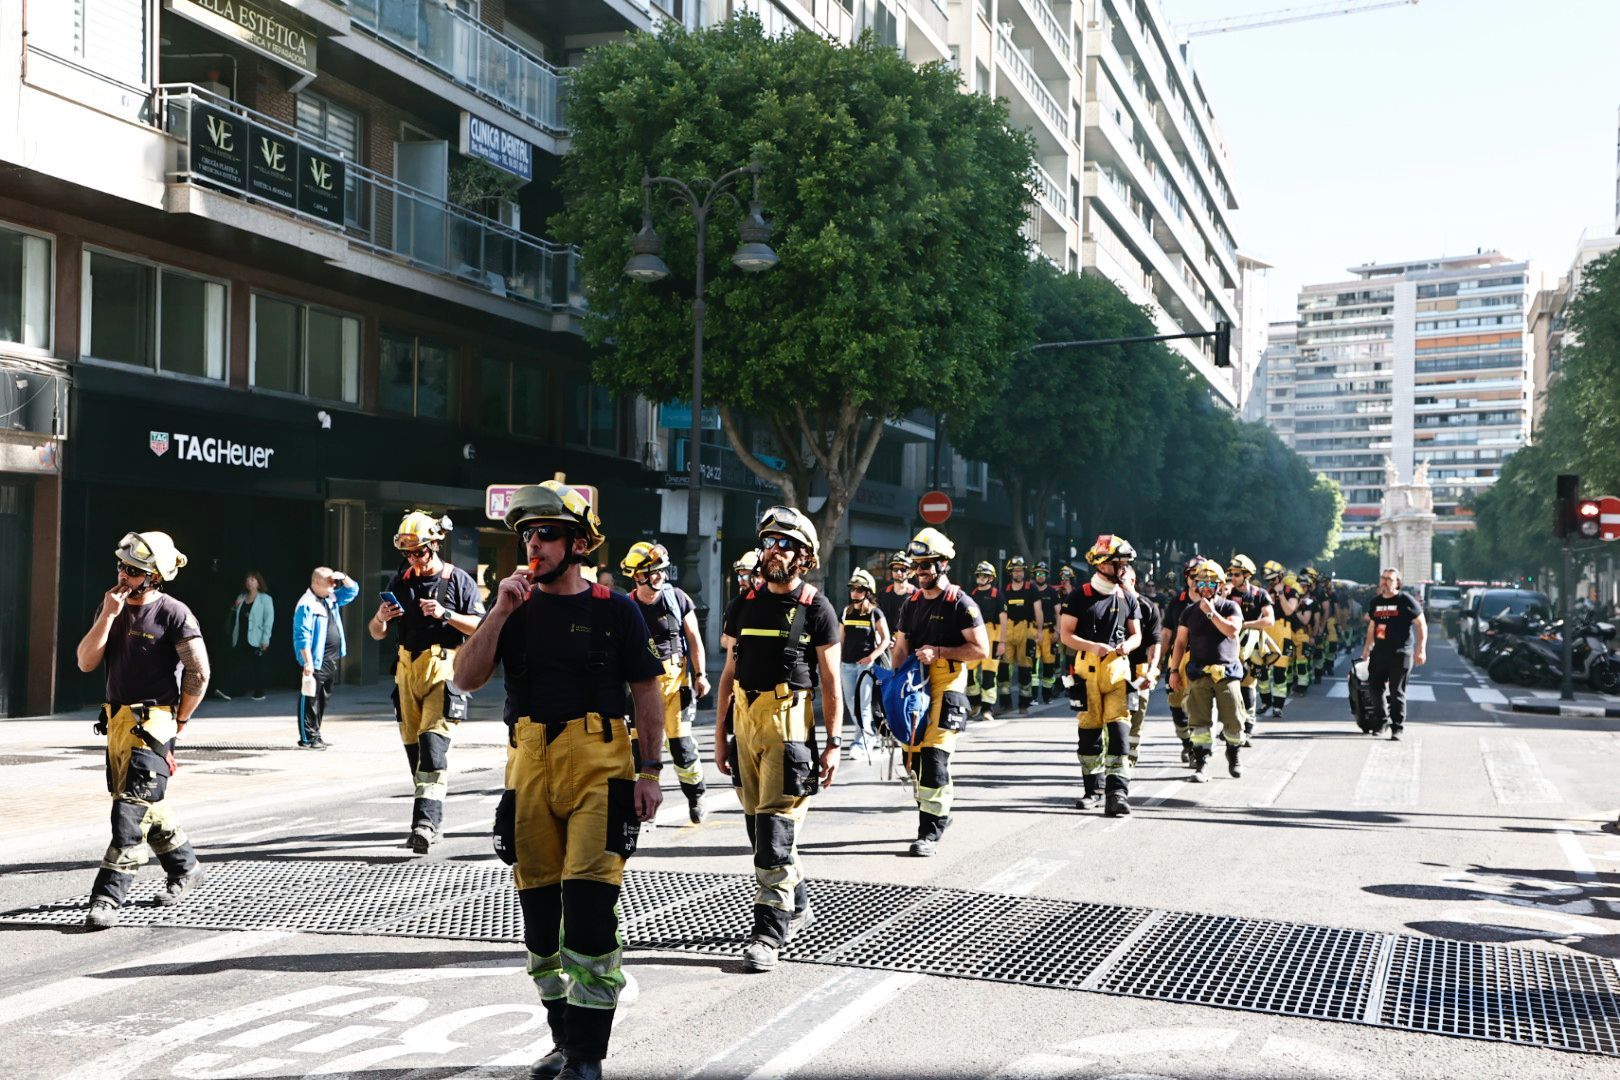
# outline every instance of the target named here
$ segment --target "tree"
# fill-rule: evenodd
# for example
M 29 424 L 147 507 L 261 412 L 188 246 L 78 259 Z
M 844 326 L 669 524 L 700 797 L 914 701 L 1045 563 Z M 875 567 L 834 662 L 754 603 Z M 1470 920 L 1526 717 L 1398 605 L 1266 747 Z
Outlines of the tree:
M 718 407 L 728 442 L 751 471 L 780 488 L 785 502 L 806 507 L 814 477 L 824 476 L 828 497 L 815 522 L 824 537 L 835 537 L 881 436 L 884 421 L 916 410 L 943 411 L 981 389 L 998 363 L 1029 340 L 1024 286 L 1033 143 L 1009 127 L 1004 105 L 959 90 L 957 73 L 939 63 L 916 67 L 869 36 L 845 47 L 808 32 L 767 39 L 756 17 L 746 15 L 690 34 L 672 25 L 657 36 L 638 34 L 595 48 L 572 79 L 568 104 L 573 146 L 561 165 L 566 208 L 552 223 L 559 235 L 581 246 L 590 342 L 613 345 L 595 363 L 595 377 L 613 390 L 663 401 L 690 398 L 694 227 L 689 215 L 654 207 L 671 276 L 655 287 L 631 283 L 620 272 L 641 213 L 643 172 L 693 181 L 755 161 L 761 166 L 760 199 L 774 223 L 779 267 L 763 275 L 719 271 L 735 240 L 740 207 L 723 204 L 709 224 L 704 398 Z M 769 447 L 756 446 L 745 429 L 750 416 L 764 424 Z M 779 470 L 763 459 L 772 454 L 786 462 Z

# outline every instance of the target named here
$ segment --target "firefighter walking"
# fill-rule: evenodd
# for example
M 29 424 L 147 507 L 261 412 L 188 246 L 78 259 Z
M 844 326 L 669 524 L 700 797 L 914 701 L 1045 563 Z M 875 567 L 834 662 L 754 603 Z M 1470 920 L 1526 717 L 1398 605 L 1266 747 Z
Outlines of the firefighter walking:
M 1018 710 L 1020 714 L 1028 714 L 1034 694 L 1034 656 L 1037 642 L 1036 609 L 1039 597 L 1036 589 L 1026 578 L 1027 566 L 1022 556 L 1013 556 L 1006 561 L 1007 581 L 1003 589 L 1003 611 L 1005 618 L 1005 629 L 996 655 L 1001 662 L 998 685 L 1000 700 L 1009 705 L 1011 701 L 1011 689 L 1016 684 L 1018 695 Z
M 1221 566 L 1212 560 L 1201 558 L 1191 574 L 1196 601 L 1183 612 L 1176 634 L 1170 679 L 1173 687 L 1183 690 L 1191 734 L 1194 783 L 1208 780 L 1205 770 L 1212 748 L 1212 719 L 1218 714 L 1230 776 L 1241 777 L 1242 711 L 1241 683 L 1243 672 L 1237 640 L 1244 619 L 1238 602 L 1219 595 L 1226 577 Z
M 1077 753 L 1081 764 L 1084 789 L 1076 808 L 1091 809 L 1104 801 L 1106 816 L 1128 816 L 1130 769 L 1129 749 L 1131 674 L 1129 657 L 1141 642 L 1140 614 L 1135 596 L 1122 586 L 1123 575 L 1137 554 L 1123 537 L 1107 534 L 1099 536 L 1085 554 L 1093 578 L 1071 593 L 1058 620 L 1063 642 L 1077 654 L 1070 697 L 1078 702 Z
M 969 662 L 965 665 L 968 673 L 966 692 L 970 708 L 970 715 L 976 715 L 985 720 L 993 719 L 998 697 L 998 681 L 1000 664 L 996 658 L 998 643 L 1004 639 L 1006 621 L 1001 590 L 995 583 L 995 566 L 988 561 L 980 561 L 975 570 L 976 587 L 972 590 L 971 597 L 979 609 L 987 633 L 988 655 L 982 660 Z

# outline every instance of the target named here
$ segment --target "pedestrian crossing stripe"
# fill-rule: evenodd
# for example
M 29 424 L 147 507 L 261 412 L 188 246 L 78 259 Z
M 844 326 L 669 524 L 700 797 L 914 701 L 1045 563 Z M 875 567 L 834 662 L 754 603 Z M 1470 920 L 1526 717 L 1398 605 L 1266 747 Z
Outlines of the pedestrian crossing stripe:
M 1436 702 L 1434 687 L 1426 684 L 1408 684 L 1406 698 L 1410 702 Z M 1341 682 L 1333 685 L 1330 689 L 1328 695 L 1329 699 L 1348 699 L 1348 687 L 1346 683 Z

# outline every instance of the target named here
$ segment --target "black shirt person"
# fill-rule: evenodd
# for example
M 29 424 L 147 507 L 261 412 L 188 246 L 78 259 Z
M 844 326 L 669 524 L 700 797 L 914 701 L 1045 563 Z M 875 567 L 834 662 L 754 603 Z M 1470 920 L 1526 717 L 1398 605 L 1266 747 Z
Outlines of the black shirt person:
M 1386 568 L 1381 572 L 1378 592 L 1369 603 L 1366 639 L 1361 657 L 1369 662 L 1367 686 L 1373 705 L 1374 726 L 1370 734 L 1380 734 L 1387 718 L 1392 740 L 1399 740 L 1406 720 L 1406 684 L 1412 668 L 1426 662 L 1427 625 L 1422 608 L 1411 595 L 1401 590 L 1402 577 L 1398 569 Z

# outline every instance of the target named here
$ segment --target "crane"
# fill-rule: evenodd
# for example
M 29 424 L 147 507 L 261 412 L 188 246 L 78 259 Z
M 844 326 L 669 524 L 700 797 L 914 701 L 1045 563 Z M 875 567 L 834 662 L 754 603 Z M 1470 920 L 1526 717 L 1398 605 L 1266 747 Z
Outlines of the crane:
M 1231 32 L 1366 12 L 1386 8 L 1415 5 L 1419 0 L 1339 0 L 1335 2 L 1252 13 L 1247 15 L 1190 23 L 1179 28 L 1182 35 L 1187 38 Z

